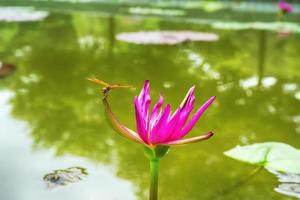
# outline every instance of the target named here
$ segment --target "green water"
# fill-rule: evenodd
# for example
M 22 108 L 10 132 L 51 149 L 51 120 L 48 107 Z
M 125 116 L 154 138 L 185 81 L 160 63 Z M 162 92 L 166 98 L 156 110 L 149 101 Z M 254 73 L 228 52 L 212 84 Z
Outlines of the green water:
M 256 168 L 225 157 L 222 153 L 234 146 L 267 141 L 280 141 L 300 148 L 300 122 L 299 118 L 300 80 L 300 35 L 292 34 L 282 39 L 275 32 L 214 30 L 206 26 L 131 17 L 101 17 L 85 14 L 52 14 L 42 22 L 0 23 L 0 55 L 3 62 L 15 63 L 18 69 L 10 76 L 0 80 L 0 178 L 0 199 L 7 200 L 69 199 L 76 200 L 122 200 L 147 199 L 149 163 L 144 155 L 142 147 L 120 137 L 111 130 L 104 118 L 101 102 L 100 88 L 86 81 L 85 77 L 95 76 L 112 83 L 128 83 L 136 86 L 138 90 L 118 90 L 112 92 L 110 100 L 114 111 L 122 123 L 134 129 L 135 123 L 133 104 L 133 97 L 138 94 L 144 80 L 148 78 L 151 82 L 152 102 L 156 101 L 160 91 L 175 110 L 191 85 L 196 84 L 196 105 L 199 106 L 211 96 L 216 95 L 217 99 L 201 118 L 189 136 L 194 136 L 212 130 L 216 134 L 210 140 L 195 144 L 173 148 L 161 162 L 159 198 L 163 200 L 231 200 L 235 199 L 246 200 L 293 199 L 276 193 L 273 189 L 277 183 L 276 178 L 264 169 L 246 184 L 237 188 L 232 188 L 238 181 L 248 176 Z M 114 35 L 121 32 L 158 29 L 169 30 L 193 30 L 219 33 L 220 41 L 207 43 L 192 42 L 174 46 L 147 46 L 132 44 L 114 40 Z M 57 169 L 80 165 L 88 169 L 90 175 L 81 182 L 49 190 L 45 186 L 42 179 L 43 175 Z M 257 79 L 261 80 L 260 86 L 257 85 Z

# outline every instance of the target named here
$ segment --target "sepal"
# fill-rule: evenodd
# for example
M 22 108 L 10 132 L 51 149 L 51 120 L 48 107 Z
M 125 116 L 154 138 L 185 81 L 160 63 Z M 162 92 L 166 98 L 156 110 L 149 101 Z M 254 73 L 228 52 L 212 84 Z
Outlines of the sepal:
M 156 145 L 158 146 L 150 147 L 145 146 L 144 149 L 144 153 L 149 160 L 158 160 L 160 159 L 168 153 L 169 147 L 169 146 L 160 145 Z

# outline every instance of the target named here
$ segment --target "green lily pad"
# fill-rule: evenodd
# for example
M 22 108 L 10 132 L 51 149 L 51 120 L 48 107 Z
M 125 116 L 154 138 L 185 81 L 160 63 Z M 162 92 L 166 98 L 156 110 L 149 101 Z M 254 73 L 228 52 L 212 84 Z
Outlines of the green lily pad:
M 217 29 L 232 30 L 246 30 L 250 29 L 259 30 L 273 31 L 278 32 L 284 31 L 285 32 L 300 33 L 300 28 L 299 24 L 295 23 L 283 22 L 214 22 L 213 24 L 212 22 L 212 27 Z
M 283 143 L 273 142 L 267 142 L 265 143 L 259 143 L 250 145 L 242 146 L 238 146 L 228 151 L 224 152 L 225 155 L 232 158 L 237 160 L 255 165 L 264 167 L 271 168 L 278 171 L 291 173 L 300 174 L 300 150 L 297 149 L 289 145 Z

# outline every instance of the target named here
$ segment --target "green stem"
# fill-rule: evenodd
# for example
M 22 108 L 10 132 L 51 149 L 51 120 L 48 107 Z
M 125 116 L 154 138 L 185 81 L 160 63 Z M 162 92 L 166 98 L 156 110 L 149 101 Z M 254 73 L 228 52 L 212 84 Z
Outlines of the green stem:
M 165 146 L 157 145 L 156 147 L 150 148 L 146 146 L 144 148 L 144 152 L 147 158 L 149 159 L 150 163 L 150 183 L 149 200 L 158 200 L 158 185 L 159 167 L 159 163 L 161 158 L 168 152 L 169 146 Z
M 154 159 L 150 160 L 150 187 L 149 196 L 149 200 L 157 200 L 158 198 L 158 185 L 159 167 L 159 159 Z

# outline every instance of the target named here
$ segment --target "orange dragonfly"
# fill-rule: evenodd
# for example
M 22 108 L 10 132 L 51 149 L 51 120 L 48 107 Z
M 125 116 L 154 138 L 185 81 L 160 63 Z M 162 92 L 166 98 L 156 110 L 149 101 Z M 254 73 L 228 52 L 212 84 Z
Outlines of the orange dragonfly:
M 88 80 L 94 83 L 104 86 L 104 89 L 103 87 L 102 92 L 104 93 L 105 97 L 106 95 L 111 89 L 120 88 L 134 88 L 134 87 L 130 85 L 114 84 L 110 84 L 105 82 L 105 81 L 97 79 L 98 78 L 85 78 Z

